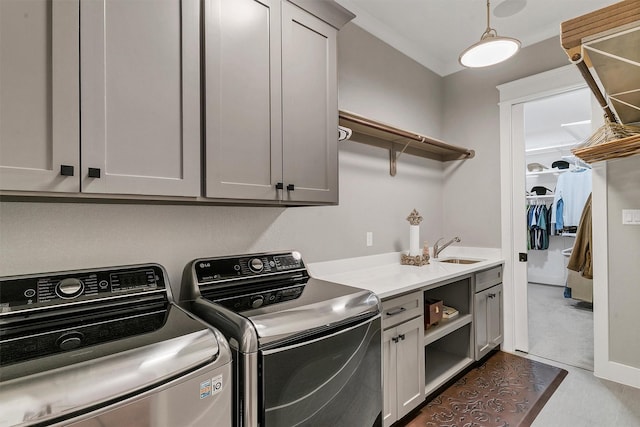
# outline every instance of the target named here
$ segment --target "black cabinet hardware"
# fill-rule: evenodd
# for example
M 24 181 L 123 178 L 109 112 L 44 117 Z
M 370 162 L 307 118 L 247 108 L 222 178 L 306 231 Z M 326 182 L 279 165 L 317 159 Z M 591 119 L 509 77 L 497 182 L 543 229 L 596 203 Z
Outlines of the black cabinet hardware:
M 100 178 L 101 176 L 101 172 L 100 168 L 88 168 L 88 177 L 93 178 Z
M 61 165 L 60 168 L 60 175 L 65 176 L 74 176 L 74 166 L 70 165 Z
M 281 182 L 277 182 L 275 188 L 278 190 L 283 190 L 284 188 L 284 184 Z
M 398 308 L 391 310 L 386 313 L 388 317 L 389 316 L 393 316 L 401 313 L 405 311 L 406 309 L 403 307 L 399 307 L 401 308 Z
M 294 191 L 295 189 L 294 184 L 288 184 L 287 187 L 287 191 Z

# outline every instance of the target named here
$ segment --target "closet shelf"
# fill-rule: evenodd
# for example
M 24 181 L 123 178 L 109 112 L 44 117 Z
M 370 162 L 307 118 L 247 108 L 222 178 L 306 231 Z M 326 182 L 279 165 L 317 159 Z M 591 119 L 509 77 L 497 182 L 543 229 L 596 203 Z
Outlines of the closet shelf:
M 395 177 L 396 171 L 396 159 L 403 153 L 414 155 L 444 162 L 448 161 L 468 159 L 473 158 L 475 154 L 474 150 L 448 144 L 440 140 L 405 130 L 346 111 L 342 110 L 339 113 L 339 125 L 350 128 L 358 137 L 353 141 L 388 149 L 390 153 L 390 174 Z
M 547 194 L 545 195 L 532 195 L 526 196 L 527 201 L 528 200 L 547 199 L 552 199 L 554 198 L 554 194 Z
M 562 174 L 560 173 L 570 170 L 568 169 L 549 169 L 547 170 L 526 172 L 526 176 L 531 176 L 546 175 L 550 175 L 552 174 L 557 175 Z

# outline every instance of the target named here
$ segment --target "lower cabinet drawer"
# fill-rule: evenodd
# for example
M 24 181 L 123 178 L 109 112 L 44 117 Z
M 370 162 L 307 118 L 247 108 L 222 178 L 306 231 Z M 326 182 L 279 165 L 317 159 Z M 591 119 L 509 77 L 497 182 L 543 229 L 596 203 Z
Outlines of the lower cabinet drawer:
M 382 319 L 383 329 L 393 326 L 423 314 L 423 302 L 422 291 L 404 295 L 399 297 L 384 301 L 382 303 L 383 312 L 382 313 Z
M 479 292 L 502 282 L 502 265 L 494 268 L 476 273 L 475 278 L 475 292 Z

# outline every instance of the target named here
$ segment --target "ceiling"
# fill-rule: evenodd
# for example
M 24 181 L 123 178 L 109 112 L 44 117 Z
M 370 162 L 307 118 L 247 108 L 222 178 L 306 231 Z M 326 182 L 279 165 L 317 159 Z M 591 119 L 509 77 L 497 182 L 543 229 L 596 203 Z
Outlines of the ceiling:
M 592 133 L 592 113 L 590 100 L 591 94 L 587 87 L 580 89 L 574 90 L 528 102 L 524 104 L 524 121 L 525 149 L 532 154 L 536 152 L 546 152 L 555 147 L 564 154 L 569 154 L 569 148 L 587 139 Z
M 357 25 L 441 76 L 445 76 L 462 69 L 458 62 L 458 55 L 467 47 L 479 40 L 486 27 L 486 0 L 335 0 L 357 15 L 353 22 Z M 498 35 L 518 38 L 524 47 L 555 36 L 559 35 L 561 22 L 618 2 L 618 0 L 493 0 L 491 4 L 491 27 L 497 30 Z

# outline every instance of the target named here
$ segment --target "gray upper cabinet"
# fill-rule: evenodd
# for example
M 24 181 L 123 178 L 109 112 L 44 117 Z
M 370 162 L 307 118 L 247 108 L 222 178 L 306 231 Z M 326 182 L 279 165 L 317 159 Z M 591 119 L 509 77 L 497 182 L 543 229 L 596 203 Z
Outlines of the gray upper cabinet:
M 1 0 L 0 8 L 0 189 L 21 191 L 72 192 L 196 197 L 200 195 L 200 9 L 198 0 L 32 0 Z
M 237 199 L 278 200 L 279 192 L 276 188 L 276 183 L 282 181 L 281 106 L 280 21 L 280 0 L 206 0 L 204 6 L 204 42 L 206 142 L 205 154 L 206 164 L 205 197 Z
M 284 191 L 283 196 L 284 201 L 337 203 L 338 197 L 337 104 L 337 70 L 336 61 L 337 31 L 329 25 L 292 4 L 282 2 L 282 30 L 283 168 Z
M 337 203 L 337 98 L 336 43 L 337 29 L 296 6 L 282 0 L 206 0 L 204 25 L 206 142 L 205 197 L 292 203 Z
M 90 193 L 133 194 L 176 196 L 198 196 L 200 192 L 200 133 L 199 0 L 90 0 L 82 3 L 80 19 L 81 97 L 82 125 L 81 190 Z
M 79 191 L 79 75 L 78 42 L 79 2 L 75 0 L 52 1 L 48 0 L 1 0 L 0 5 L 0 190 L 74 192 Z

